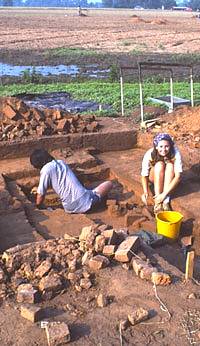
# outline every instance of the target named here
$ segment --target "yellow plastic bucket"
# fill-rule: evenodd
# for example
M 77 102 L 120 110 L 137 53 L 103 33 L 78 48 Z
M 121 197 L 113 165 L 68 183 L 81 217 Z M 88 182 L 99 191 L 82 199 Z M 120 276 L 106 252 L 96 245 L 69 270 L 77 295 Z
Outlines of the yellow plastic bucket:
M 178 238 L 181 224 L 182 218 L 183 220 L 183 216 L 181 213 L 174 211 L 162 211 L 164 212 L 159 212 L 156 216 L 157 229 L 157 233 L 162 235 L 173 240 L 175 240 Z

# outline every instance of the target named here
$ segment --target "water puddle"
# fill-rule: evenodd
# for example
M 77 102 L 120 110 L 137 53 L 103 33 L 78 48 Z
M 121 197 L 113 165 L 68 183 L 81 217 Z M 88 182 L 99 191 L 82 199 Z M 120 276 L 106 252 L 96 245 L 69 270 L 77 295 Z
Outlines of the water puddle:
M 0 63 L 0 77 L 10 76 L 13 77 L 19 77 L 21 76 L 28 71 L 30 74 L 34 73 L 39 74 L 43 76 L 50 76 L 67 75 L 72 77 L 76 77 L 79 75 L 86 76 L 94 78 L 104 78 L 108 77 L 109 69 L 100 69 L 98 65 L 89 65 L 85 67 L 84 66 L 84 70 L 76 65 L 67 65 L 45 66 L 16 66 L 8 64 Z

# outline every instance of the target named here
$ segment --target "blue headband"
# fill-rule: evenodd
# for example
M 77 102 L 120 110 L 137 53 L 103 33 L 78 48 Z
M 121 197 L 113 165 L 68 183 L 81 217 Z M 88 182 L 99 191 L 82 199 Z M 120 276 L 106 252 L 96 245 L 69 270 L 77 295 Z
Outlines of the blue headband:
M 170 135 L 166 133 L 160 133 L 154 138 L 153 143 L 156 147 L 160 141 L 165 140 L 169 142 L 171 147 L 171 145 L 174 145 L 174 143 Z

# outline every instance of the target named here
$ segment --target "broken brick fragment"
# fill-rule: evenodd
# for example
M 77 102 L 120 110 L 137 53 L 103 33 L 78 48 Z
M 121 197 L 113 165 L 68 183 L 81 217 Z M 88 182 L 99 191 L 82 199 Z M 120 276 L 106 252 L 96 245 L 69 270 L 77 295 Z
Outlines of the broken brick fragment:
M 109 261 L 105 256 L 97 255 L 90 259 L 88 264 L 90 269 L 94 271 L 95 271 L 99 270 L 108 266 L 110 262 Z
M 25 304 L 21 306 L 21 316 L 25 318 L 34 323 L 39 321 L 43 319 L 44 314 L 44 310 L 37 306 L 28 304 Z
M 20 118 L 18 113 L 9 105 L 5 105 L 7 106 L 3 107 L 2 113 L 3 113 L 5 117 L 11 120 L 15 121 L 19 119 Z
M 128 315 L 128 319 L 131 324 L 131 325 L 135 325 L 148 319 L 149 318 L 149 314 L 148 311 L 142 308 L 139 308 Z
M 63 287 L 61 279 L 59 275 L 55 273 L 51 273 L 51 271 L 47 276 L 43 277 L 39 282 L 39 289 L 42 293 L 42 298 L 45 300 L 51 299 L 55 294 L 59 292 L 62 288 Z
M 103 251 L 103 255 L 108 256 L 112 256 L 114 255 L 117 248 L 117 246 L 115 245 L 106 245 L 105 247 L 104 245 Z
M 69 343 L 71 338 L 69 329 L 68 325 L 64 322 L 52 322 L 48 323 L 46 328 L 45 328 L 48 344 L 48 346 L 59 346 L 64 345 L 67 343 Z
M 129 236 L 120 244 L 116 252 L 115 253 L 115 258 L 117 261 L 124 262 L 128 262 L 134 255 L 134 253 L 138 251 L 140 245 L 140 241 L 139 237 L 135 236 Z
M 57 130 L 60 131 L 69 131 L 70 125 L 68 120 L 64 118 L 64 119 L 59 120 L 57 126 Z
M 151 280 L 153 283 L 153 284 L 157 285 L 166 286 L 170 284 L 171 283 L 171 279 L 170 275 L 166 274 L 168 273 L 158 272 L 153 272 L 151 276 Z
M 39 292 L 31 285 L 33 284 L 22 284 L 18 286 L 17 291 L 17 302 L 24 303 L 34 304 L 38 302 L 39 300 Z
M 145 261 L 141 260 L 137 258 L 134 258 L 132 262 L 133 270 L 135 271 L 136 275 L 140 277 L 141 279 L 150 280 L 153 272 L 157 272 L 157 268 L 154 267 L 150 264 Z
M 106 239 L 106 244 L 109 245 L 114 245 L 118 244 L 118 236 L 117 232 L 113 229 L 109 229 L 104 231 L 103 230 L 102 234 Z
M 35 276 L 41 278 L 49 272 L 52 266 L 51 260 L 49 259 L 47 259 L 41 263 L 36 269 L 34 273 Z

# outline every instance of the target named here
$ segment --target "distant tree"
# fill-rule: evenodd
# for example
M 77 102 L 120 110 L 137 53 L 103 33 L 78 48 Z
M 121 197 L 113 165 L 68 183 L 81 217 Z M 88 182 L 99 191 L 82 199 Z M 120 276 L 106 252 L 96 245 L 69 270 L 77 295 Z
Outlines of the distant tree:
M 13 0 L 4 0 L 3 2 L 3 6 L 13 6 Z
M 199 9 L 200 11 L 200 0 L 191 0 L 190 2 L 189 0 L 188 6 L 192 8 L 194 10 L 195 10 Z
M 138 0 L 102 0 L 102 6 L 104 7 L 108 7 L 113 8 L 111 7 L 118 8 L 132 8 L 136 5 L 138 4 Z
M 165 9 L 170 9 L 174 6 L 177 6 L 177 4 L 175 0 L 162 0 L 162 2 L 161 2 Z
M 102 6 L 104 7 L 108 7 L 109 8 L 113 7 L 113 0 L 102 0 Z
M 127 8 L 133 8 L 135 6 L 136 2 L 135 0 L 115 0 L 115 2 L 114 7 Z
M 161 0 L 148 0 L 144 1 L 144 6 L 145 8 L 154 9 L 161 8 L 162 6 Z

